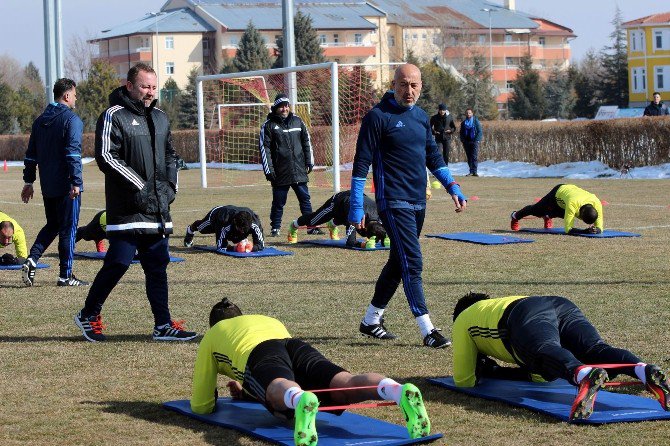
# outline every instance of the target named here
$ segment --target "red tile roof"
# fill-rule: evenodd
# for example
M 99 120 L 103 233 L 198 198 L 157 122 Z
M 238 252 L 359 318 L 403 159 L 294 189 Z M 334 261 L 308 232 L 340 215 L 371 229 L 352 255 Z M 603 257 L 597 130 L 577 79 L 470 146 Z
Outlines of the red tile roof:
M 623 23 L 623 25 L 634 25 L 657 24 L 670 24 L 670 12 L 660 13 L 654 14 Z

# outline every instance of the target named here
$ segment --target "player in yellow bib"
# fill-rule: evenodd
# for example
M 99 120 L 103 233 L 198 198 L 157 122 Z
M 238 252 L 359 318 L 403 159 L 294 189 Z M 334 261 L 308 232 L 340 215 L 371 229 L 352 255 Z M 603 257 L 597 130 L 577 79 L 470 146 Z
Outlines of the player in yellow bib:
M 511 213 L 511 230 L 519 231 L 519 220 L 530 215 L 543 218 L 545 228 L 553 228 L 552 218 L 564 218 L 565 233 L 571 234 L 588 233 L 600 233 L 604 230 L 602 205 L 600 199 L 595 195 L 574 185 L 568 184 L 558 184 L 547 195 L 534 204 Z M 584 229 L 574 228 L 575 218 L 583 221 L 588 227 Z
M 566 298 L 558 296 L 515 296 L 492 298 L 484 294 L 470 293 L 459 300 L 455 307 L 452 331 L 453 365 L 454 383 L 460 387 L 473 387 L 481 377 L 521 380 L 554 380 L 560 377 L 580 388 L 570 415 L 572 419 L 587 418 L 592 413 L 595 396 L 609 378 L 607 373 L 616 374 L 622 373 L 641 380 L 650 392 L 655 395 L 665 410 L 670 410 L 670 382 L 667 374 L 656 365 L 643 363 L 637 356 L 627 350 L 613 347 L 606 343 L 578 307 Z M 589 366 L 589 364 L 631 364 L 630 367 L 607 369 Z M 520 366 L 518 367 L 502 367 L 494 359 Z
M 407 421 L 408 430 L 411 438 L 427 436 L 430 431 L 430 424 L 419 389 L 409 383 L 402 385 L 391 379 L 375 373 L 354 375 L 330 361 L 306 342 L 292 337 L 282 323 L 276 319 L 261 315 L 244 315 L 236 305 L 225 298 L 214 306 L 210 314 L 210 327 L 200 343 L 194 370 L 191 403 L 193 413 L 206 414 L 214 411 L 217 397 L 217 375 L 222 374 L 234 379 L 227 384 L 233 398 L 245 398 L 261 402 L 273 415 L 295 419 L 294 437 L 296 445 L 315 445 L 317 441 L 315 418 L 319 404 L 332 405 L 347 405 L 366 400 L 379 399 L 394 401 L 400 406 Z M 355 388 L 351 390 L 324 392 L 318 398 L 309 390 L 328 389 Z
M 9 253 L 3 254 L 0 258 L 0 264 L 5 265 L 9 265 L 22 264 L 26 259 L 28 254 L 25 233 L 17 221 L 7 215 L 7 214 L 0 212 L 0 248 L 4 248 L 7 247 L 13 243 L 15 246 L 15 256 Z

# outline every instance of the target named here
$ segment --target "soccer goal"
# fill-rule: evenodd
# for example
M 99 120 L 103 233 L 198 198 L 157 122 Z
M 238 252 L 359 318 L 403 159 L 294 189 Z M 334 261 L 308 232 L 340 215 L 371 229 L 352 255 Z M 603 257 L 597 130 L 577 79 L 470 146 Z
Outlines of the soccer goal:
M 331 187 L 335 192 L 348 187 L 358 131 L 363 117 L 374 105 L 389 86 L 395 64 L 345 65 L 330 62 L 319 64 L 250 72 L 201 76 L 197 78 L 199 141 L 199 152 L 202 187 L 240 187 L 266 184 L 260 160 L 259 139 L 261 125 L 265 122 L 276 93 L 286 93 L 292 100 L 292 111 L 304 121 L 310 133 L 315 160 L 314 172 L 310 176 L 311 186 Z M 295 87 L 291 88 L 293 78 Z

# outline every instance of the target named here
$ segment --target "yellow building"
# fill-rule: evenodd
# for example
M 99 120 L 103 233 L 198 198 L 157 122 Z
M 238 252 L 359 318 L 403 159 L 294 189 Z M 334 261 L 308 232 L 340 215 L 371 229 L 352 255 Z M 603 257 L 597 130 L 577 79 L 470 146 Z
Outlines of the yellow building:
M 629 107 L 644 107 L 651 101 L 653 92 L 658 91 L 666 100 L 670 100 L 670 11 L 651 15 L 626 22 L 622 25 L 627 31 L 629 83 Z

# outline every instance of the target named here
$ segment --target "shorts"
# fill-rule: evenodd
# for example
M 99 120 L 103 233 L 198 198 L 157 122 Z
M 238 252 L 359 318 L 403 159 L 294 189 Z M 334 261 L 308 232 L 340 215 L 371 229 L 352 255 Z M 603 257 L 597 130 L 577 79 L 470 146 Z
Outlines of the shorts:
M 264 404 L 269 411 L 275 415 L 283 415 L 289 418 L 293 417 L 293 410 L 278 413 L 266 402 L 266 390 L 272 381 L 278 378 L 283 378 L 298 383 L 303 390 L 328 389 L 331 381 L 337 374 L 346 370 L 330 361 L 309 344 L 299 339 L 288 338 L 264 341 L 256 346 L 252 351 L 248 359 L 244 374 L 243 387 L 245 392 Z M 329 392 L 319 393 L 319 399 L 323 406 L 332 404 Z

